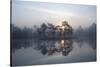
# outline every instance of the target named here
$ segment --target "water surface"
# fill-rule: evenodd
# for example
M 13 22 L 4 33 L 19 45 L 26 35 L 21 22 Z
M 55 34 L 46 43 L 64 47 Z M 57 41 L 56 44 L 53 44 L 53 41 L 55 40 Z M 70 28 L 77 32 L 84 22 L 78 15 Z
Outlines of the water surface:
M 81 62 L 96 61 L 96 43 L 93 41 L 89 40 L 85 40 L 71 39 L 67 39 L 65 40 L 13 40 L 12 43 L 13 47 L 12 45 L 12 65 L 17 66 L 32 65 L 47 64 L 65 63 Z

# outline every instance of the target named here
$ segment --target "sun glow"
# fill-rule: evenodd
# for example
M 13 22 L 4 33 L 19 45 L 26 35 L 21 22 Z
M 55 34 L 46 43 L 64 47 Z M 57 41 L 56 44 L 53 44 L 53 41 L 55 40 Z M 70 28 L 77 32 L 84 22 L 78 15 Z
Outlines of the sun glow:
M 63 48 L 64 48 L 64 40 L 61 40 L 61 44 L 60 47 Z
M 64 32 L 64 28 L 66 27 L 63 26 L 61 27 Z

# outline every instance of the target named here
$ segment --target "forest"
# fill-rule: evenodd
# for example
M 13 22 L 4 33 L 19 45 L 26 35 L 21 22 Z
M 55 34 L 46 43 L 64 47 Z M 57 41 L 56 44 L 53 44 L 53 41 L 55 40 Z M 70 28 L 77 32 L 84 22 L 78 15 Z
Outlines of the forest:
M 64 38 L 62 39 L 71 38 L 69 37 L 74 38 L 80 38 L 84 39 L 85 38 L 96 39 L 96 24 L 94 23 L 88 27 L 86 28 L 82 28 L 82 26 L 80 26 L 76 29 L 75 29 L 68 24 L 68 22 L 64 21 L 63 23 L 62 21 L 62 26 L 57 25 L 59 26 L 52 25 L 54 24 L 48 23 L 47 24 L 45 23 L 41 24 L 40 27 L 39 27 L 35 25 L 31 28 L 25 27 L 22 29 L 17 26 L 13 25 L 15 24 L 10 24 L 10 28 L 11 34 L 10 35 L 12 39 L 55 39 Z

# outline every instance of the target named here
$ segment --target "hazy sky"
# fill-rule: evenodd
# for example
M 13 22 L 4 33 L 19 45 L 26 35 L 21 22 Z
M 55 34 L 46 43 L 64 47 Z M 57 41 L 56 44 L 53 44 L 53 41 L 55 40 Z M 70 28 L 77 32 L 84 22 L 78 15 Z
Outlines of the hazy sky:
M 70 25 L 72 25 L 72 27 L 76 28 L 81 25 L 82 27 L 86 27 L 92 24 L 92 23 L 96 23 L 96 6 L 94 5 L 82 5 L 68 4 L 64 3 L 66 4 L 60 3 L 51 3 L 41 2 L 25 1 L 13 1 L 12 4 L 12 23 L 20 27 L 26 27 L 24 26 L 31 27 L 34 25 L 39 25 L 43 23 L 52 23 L 56 25 L 61 25 L 61 22 L 65 20 L 69 22 Z

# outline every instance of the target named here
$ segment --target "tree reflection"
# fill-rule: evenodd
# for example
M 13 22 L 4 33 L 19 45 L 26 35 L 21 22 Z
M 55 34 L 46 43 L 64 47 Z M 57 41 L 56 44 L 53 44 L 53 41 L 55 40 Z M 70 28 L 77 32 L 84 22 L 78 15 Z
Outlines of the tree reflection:
M 60 53 L 64 56 L 67 56 L 69 54 L 73 47 L 72 48 L 73 41 L 72 43 L 72 39 L 68 39 L 64 40 L 65 39 L 61 40 L 20 40 L 14 41 L 11 43 L 15 46 L 11 46 L 13 47 L 13 52 L 14 52 L 19 49 L 24 48 L 25 49 L 31 47 L 36 50 L 41 52 L 42 55 L 48 55 L 48 56 L 52 55 L 56 53 Z
M 38 41 L 37 43 L 38 45 L 34 47 L 38 50 L 40 50 L 43 55 L 47 55 L 45 54 L 50 55 L 52 55 L 58 52 L 59 54 L 60 52 L 63 56 L 67 56 L 69 54 L 73 47 L 72 46 L 72 39 L 68 39 L 64 40 L 59 40 L 51 41 L 53 40 L 49 41 L 47 40 L 45 41 L 41 40 L 43 41 Z M 40 42 L 41 42 L 41 43 L 40 44 Z
M 55 52 L 61 52 L 63 56 L 67 56 L 72 49 L 72 40 L 70 39 L 66 39 L 68 40 L 60 40 L 58 44 L 59 45 L 53 48 L 51 46 L 51 49 L 49 49 L 48 55 L 51 55 Z
M 76 41 L 74 42 L 77 42 L 77 45 L 81 48 L 83 45 L 83 43 L 87 43 L 92 49 L 96 50 L 96 39 L 92 38 L 78 38 L 74 40 Z
M 74 39 L 73 41 L 72 37 L 71 39 L 66 39 L 52 40 L 37 40 L 39 39 L 33 40 L 14 40 L 10 43 L 12 43 L 11 48 L 12 46 L 12 52 L 16 52 L 15 51 L 20 49 L 23 48 L 25 49 L 30 47 L 34 49 L 35 50 L 40 51 L 42 55 L 50 55 L 48 56 L 58 53 L 60 53 L 64 56 L 66 56 L 72 51 L 73 47 L 73 42 L 74 40 L 80 48 L 83 46 L 83 43 L 87 43 L 87 45 L 88 45 L 95 50 L 96 48 L 96 40 L 92 39 Z

